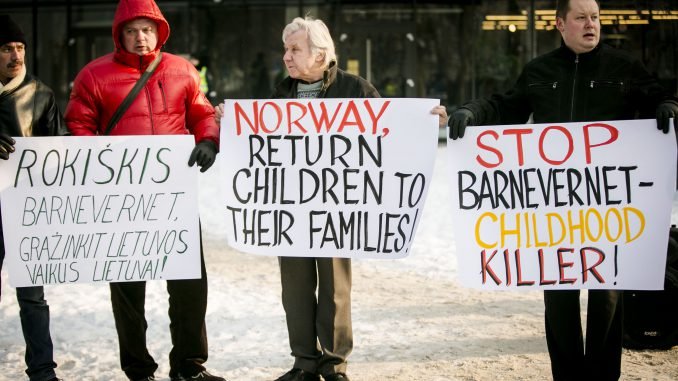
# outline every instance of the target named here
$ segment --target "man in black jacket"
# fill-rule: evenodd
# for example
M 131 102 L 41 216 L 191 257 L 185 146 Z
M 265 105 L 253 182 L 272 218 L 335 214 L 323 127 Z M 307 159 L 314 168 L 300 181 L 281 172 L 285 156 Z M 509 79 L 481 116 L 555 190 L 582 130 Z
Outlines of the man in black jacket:
M 563 40 L 561 47 L 529 62 L 523 70 L 515 86 L 506 93 L 469 102 L 453 112 L 449 121 L 449 135 L 451 139 L 462 138 L 467 125 L 526 124 L 531 114 L 535 123 L 549 123 L 631 119 L 656 117 L 659 129 L 667 134 L 669 127 L 669 118 L 674 117 L 674 127 L 678 128 L 678 101 L 664 90 L 639 61 L 622 51 L 599 44 L 600 34 L 599 5 L 595 0 L 566 0 L 558 2 L 556 15 L 557 25 Z M 589 290 L 589 294 L 585 348 L 581 327 L 579 301 L 579 290 L 552 290 L 544 292 L 546 337 L 554 380 L 616 380 L 620 377 L 622 334 L 621 292 L 614 290 Z M 441 123 L 445 120 L 442 112 Z
M 66 131 L 62 116 L 56 104 L 53 91 L 36 78 L 27 73 L 24 60 L 25 54 L 26 38 L 18 26 L 8 15 L 0 15 L 0 158 L 7 160 L 10 153 L 14 151 L 12 137 L 65 135 Z M 35 287 L 18 287 L 16 291 L 20 312 L 21 323 L 26 345 L 25 358 L 27 368 L 26 372 L 31 381 L 57 380 L 55 370 L 56 364 L 53 360 L 53 348 L 49 328 L 49 307 L 44 299 L 43 286 Z M 0 270 L 5 256 L 4 239 L 0 219 Z

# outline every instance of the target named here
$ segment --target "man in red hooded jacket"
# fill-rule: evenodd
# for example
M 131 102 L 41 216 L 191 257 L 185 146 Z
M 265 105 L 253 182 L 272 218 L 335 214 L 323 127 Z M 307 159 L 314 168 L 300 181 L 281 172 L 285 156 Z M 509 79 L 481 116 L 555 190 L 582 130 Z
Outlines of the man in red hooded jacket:
M 65 117 L 68 128 L 73 135 L 103 135 L 116 110 L 152 61 L 160 54 L 160 49 L 168 39 L 170 31 L 169 25 L 153 0 L 120 0 L 114 17 L 113 32 L 115 52 L 96 59 L 85 66 L 76 77 Z M 156 69 L 117 123 L 110 131 L 110 135 L 147 135 L 194 134 L 196 145 L 188 160 L 189 165 L 197 164 L 203 173 L 213 164 L 217 153 L 219 129 L 214 119 L 214 109 L 200 90 L 200 77 L 193 65 L 183 58 L 164 52 Z M 205 321 L 207 298 L 207 280 L 201 246 L 201 261 L 202 275 L 200 279 L 168 281 L 170 329 L 173 347 L 170 353 L 170 377 L 172 381 L 194 380 L 226 381 L 222 378 L 210 375 L 202 365 L 208 357 Z M 119 342 L 121 367 L 130 380 L 153 380 L 158 366 L 147 350 L 146 343 L 147 323 L 144 316 L 145 282 L 110 283 L 112 305 Z

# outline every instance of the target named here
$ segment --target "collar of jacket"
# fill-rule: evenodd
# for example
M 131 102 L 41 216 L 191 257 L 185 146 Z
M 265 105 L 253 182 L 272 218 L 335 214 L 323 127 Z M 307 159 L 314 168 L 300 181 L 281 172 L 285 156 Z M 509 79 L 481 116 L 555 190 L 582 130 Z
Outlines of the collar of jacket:
M 323 83 L 322 92 L 326 91 L 329 86 L 336 80 L 337 74 L 337 62 L 334 60 L 332 60 L 329 65 L 327 69 L 323 72 Z
M 0 84 L 0 94 L 8 93 L 12 91 L 18 87 L 23 82 L 27 75 L 27 69 L 25 63 L 20 70 L 19 74 L 13 78 L 4 85 Z
M 594 57 L 599 53 L 601 49 L 602 43 L 599 43 L 595 48 L 588 52 L 578 54 L 573 51 L 565 45 L 564 41 L 561 41 L 561 45 L 559 49 L 559 55 L 568 60 L 574 61 L 578 57 L 580 61 L 584 60 L 588 60 Z
M 274 88 L 273 98 L 296 98 L 297 94 L 297 85 L 301 80 L 292 78 L 288 76 Z M 328 88 L 336 81 L 338 70 L 336 61 L 332 60 L 328 67 L 323 73 L 323 83 L 319 97 L 323 97 Z
M 161 49 L 157 49 L 145 55 L 141 56 L 127 51 L 123 48 L 117 48 L 114 54 L 114 59 L 118 62 L 125 65 L 138 69 L 143 72 L 148 66 L 157 56 Z
M 323 84 L 320 92 L 324 92 L 336 79 L 337 73 L 337 66 L 336 61 L 332 60 L 328 66 L 328 68 L 324 70 L 323 75 L 322 82 Z M 300 79 L 295 79 L 297 80 L 293 80 L 294 84 L 294 88 L 296 89 L 297 84 L 300 83 L 308 84 L 318 82 L 316 81 L 312 82 L 308 82 Z

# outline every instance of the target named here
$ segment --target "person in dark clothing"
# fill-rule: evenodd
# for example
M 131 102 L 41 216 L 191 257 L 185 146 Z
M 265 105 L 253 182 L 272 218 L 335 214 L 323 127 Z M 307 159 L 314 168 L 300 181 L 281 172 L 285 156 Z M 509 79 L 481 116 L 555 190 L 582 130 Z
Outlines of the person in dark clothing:
M 348 381 L 346 360 L 353 347 L 351 312 L 351 289 L 352 283 L 350 258 L 279 257 L 282 289 L 282 302 L 286 315 L 290 347 L 295 361 L 292 369 L 279 377 L 275 381 L 320 381 L 321 374 L 324 381 Z M 326 25 L 319 19 L 297 17 L 284 28 L 282 35 L 285 52 L 283 60 L 289 75 L 276 85 L 272 98 L 278 99 L 345 98 L 372 98 L 381 97 L 372 84 L 362 78 L 345 72 L 337 67 L 334 43 Z M 215 110 L 217 122 L 222 118 L 224 105 L 220 104 Z
M 145 70 L 157 57 L 161 57 L 157 67 L 129 107 L 110 131 L 110 135 L 193 135 L 196 143 L 188 159 L 188 165 L 197 164 L 203 173 L 214 163 L 218 148 L 219 129 L 214 120 L 213 107 L 200 90 L 200 77 L 194 66 L 184 58 L 159 51 L 169 38 L 170 27 L 154 0 L 120 0 L 114 16 L 112 31 L 116 51 L 100 57 L 85 66 L 76 77 L 65 115 L 67 125 L 73 135 L 84 136 L 104 135 L 109 120 Z M 168 280 L 170 329 L 172 346 L 169 356 L 171 381 L 199 380 L 208 381 L 225 381 L 225 379 L 208 373 L 203 364 L 207 361 L 208 351 L 205 320 L 208 286 L 201 242 L 200 253 L 201 277 L 197 279 Z M 148 351 L 146 343 L 145 294 L 146 282 L 118 282 L 110 284 L 112 306 L 119 343 L 121 367 L 129 379 L 143 381 L 153 380 L 158 365 Z
M 7 15 L 0 15 L 0 158 L 6 160 L 14 150 L 12 136 L 19 137 L 67 135 L 67 131 L 61 114 L 56 104 L 53 91 L 38 79 L 26 72 L 25 57 L 26 39 L 19 26 Z M 25 360 L 27 367 L 26 372 L 31 381 L 58 381 L 55 370 L 57 366 L 53 359 L 53 345 L 49 329 L 50 319 L 49 307 L 44 298 L 44 290 L 42 286 L 33 287 L 16 287 L 16 293 L 20 311 L 21 325 L 26 345 Z M 4 238 L 0 219 L 0 271 L 4 261 L 5 253 Z
M 678 128 L 678 100 L 670 95 L 648 72 L 639 61 L 623 51 L 599 44 L 600 36 L 599 3 L 593 0 L 567 0 L 557 2 L 557 27 L 563 39 L 562 47 L 533 60 L 526 65 L 513 88 L 503 94 L 494 95 L 490 98 L 471 101 L 454 111 L 449 120 L 449 138 L 454 139 L 462 138 L 468 125 L 525 124 L 531 115 L 535 123 L 548 123 L 635 119 L 656 117 L 659 129 L 666 133 L 669 129 L 669 118 L 674 117 L 674 128 Z M 554 380 L 618 380 L 621 372 L 622 324 L 622 303 L 621 290 L 589 290 L 585 346 L 580 321 L 579 290 L 544 290 L 546 337 Z M 441 125 L 446 122 L 444 111 L 441 115 Z
M 351 261 L 347 258 L 309 258 L 279 257 L 282 288 L 282 301 L 286 316 L 290 345 L 295 361 L 293 368 L 276 381 L 319 381 L 318 373 L 322 375 L 325 381 L 348 381 L 346 360 L 353 347 L 351 316 Z M 334 44 L 328 29 L 321 20 L 297 17 L 285 27 L 282 34 L 285 52 L 283 60 L 289 74 L 274 90 L 273 98 L 356 98 L 379 97 L 377 90 L 364 79 L 347 73 L 337 68 Z

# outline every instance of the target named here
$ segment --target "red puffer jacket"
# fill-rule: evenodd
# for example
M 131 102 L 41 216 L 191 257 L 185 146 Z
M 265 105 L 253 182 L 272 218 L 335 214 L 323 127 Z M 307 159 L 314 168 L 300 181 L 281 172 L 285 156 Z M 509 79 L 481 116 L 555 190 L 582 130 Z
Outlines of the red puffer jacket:
M 120 104 L 155 57 L 169 37 L 169 25 L 154 1 L 126 0 L 120 2 L 115 14 L 113 26 L 113 35 L 116 51 L 94 60 L 85 66 L 76 77 L 65 115 L 67 126 L 73 135 L 91 135 L 104 134 L 107 124 Z M 180 57 L 163 52 L 162 60 L 144 87 L 112 130 L 110 135 L 150 135 L 173 134 L 194 134 L 196 143 L 208 138 L 219 147 L 219 129 L 214 119 L 214 109 L 201 91 L 199 74 L 192 64 Z M 127 52 L 121 43 L 121 29 L 127 22 L 140 17 L 154 20 L 157 24 L 158 40 L 156 50 L 143 56 Z

